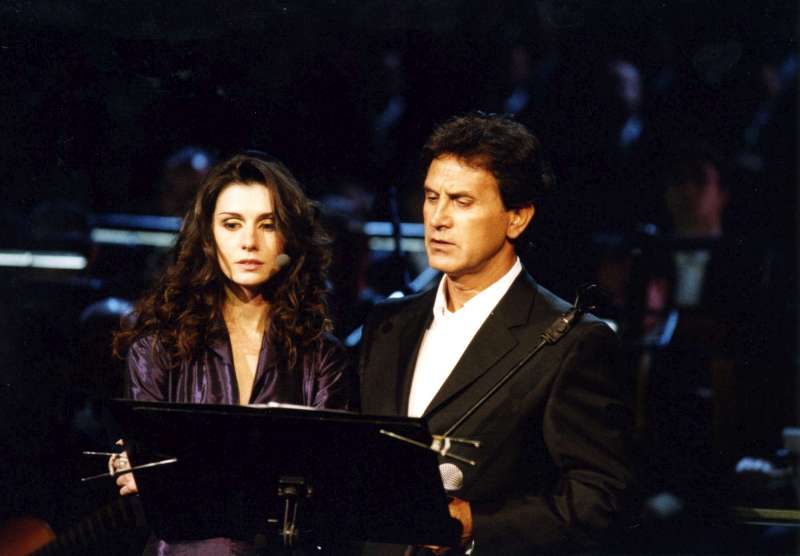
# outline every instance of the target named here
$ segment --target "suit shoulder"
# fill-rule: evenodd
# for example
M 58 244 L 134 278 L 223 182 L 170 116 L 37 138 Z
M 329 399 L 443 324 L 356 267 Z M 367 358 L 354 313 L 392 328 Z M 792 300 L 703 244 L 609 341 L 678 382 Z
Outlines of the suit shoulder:
M 570 309 L 573 305 L 542 286 L 536 283 L 537 291 L 537 307 L 540 311 L 544 311 L 548 318 L 554 319 Z M 575 336 L 580 336 L 584 334 L 607 336 L 610 338 L 616 338 L 616 334 L 612 328 L 604 321 L 589 313 L 584 313 L 573 332 Z
M 435 296 L 435 290 L 427 290 L 427 291 L 406 296 L 400 297 L 387 298 L 375 304 L 370 311 L 368 322 L 372 322 L 379 321 L 399 313 L 424 307 L 427 302 L 432 300 Z
M 538 283 L 534 285 L 536 289 L 537 304 L 542 304 L 544 309 L 551 313 L 555 316 L 564 312 L 570 309 L 571 304 L 569 303 Z

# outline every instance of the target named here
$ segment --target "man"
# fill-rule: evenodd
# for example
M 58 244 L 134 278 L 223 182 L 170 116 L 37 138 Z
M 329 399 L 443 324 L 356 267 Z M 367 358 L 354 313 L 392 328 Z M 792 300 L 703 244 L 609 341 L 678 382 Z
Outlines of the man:
M 543 161 L 539 142 L 524 126 L 498 115 L 477 114 L 454 118 L 435 130 L 423 150 L 428 172 L 424 183 L 425 243 L 430 266 L 445 273 L 438 287 L 429 292 L 377 305 L 366 324 L 361 365 L 362 412 L 369 414 L 423 416 L 434 434 L 446 431 L 540 340 L 540 336 L 569 305 L 538 285 L 522 267 L 517 255 L 535 212 L 534 201 L 552 181 Z M 633 481 L 629 452 L 630 412 L 625 404 L 615 335 L 605 324 L 588 315 L 558 343 L 544 348 L 455 432 L 455 436 L 481 441 L 481 448 L 460 447 L 462 455 L 478 460 L 476 467 L 462 467 L 463 485 L 450 505 L 451 514 L 464 525 L 463 548 L 474 543 L 479 554 L 528 554 L 536 550 L 556 550 L 597 545 L 626 509 Z
M 651 415 L 647 440 L 662 451 L 654 457 L 658 466 L 651 479 L 663 476 L 667 481 L 676 477 L 671 467 L 686 469 L 693 464 L 698 470 L 711 469 L 712 456 L 724 468 L 733 469 L 738 458 L 750 456 L 770 456 L 782 445 L 781 430 L 793 422 L 795 405 L 791 399 L 793 373 L 786 371 L 792 356 L 785 346 L 794 345 L 787 291 L 795 287 L 785 280 L 786 248 L 762 230 L 742 226 L 740 209 L 754 205 L 735 198 L 737 193 L 747 195 L 746 190 L 730 178 L 734 177 L 725 161 L 706 145 L 689 143 L 674 151 L 664 164 L 664 199 L 671 225 L 659 250 L 668 271 L 663 315 L 670 311 L 679 316 L 667 350 L 662 349 L 653 360 L 651 391 L 659 392 L 647 405 Z M 665 485 L 675 491 L 681 486 L 699 491 L 694 485 Z M 662 366 L 681 372 L 658 373 Z M 713 399 L 697 394 L 713 390 Z M 707 449 L 708 456 L 695 447 L 699 445 Z M 729 219 L 728 208 L 731 203 L 734 214 Z

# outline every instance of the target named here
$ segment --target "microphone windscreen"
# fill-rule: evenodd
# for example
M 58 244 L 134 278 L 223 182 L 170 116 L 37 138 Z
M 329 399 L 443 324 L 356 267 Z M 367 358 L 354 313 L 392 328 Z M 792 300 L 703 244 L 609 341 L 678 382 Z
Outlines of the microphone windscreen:
M 439 465 L 439 469 L 443 485 L 446 492 L 454 492 L 459 490 L 463 485 L 463 473 L 459 467 L 452 463 L 447 462 Z
M 288 255 L 284 253 L 280 253 L 275 260 L 275 264 L 278 269 L 281 269 L 286 266 L 290 263 L 291 259 Z

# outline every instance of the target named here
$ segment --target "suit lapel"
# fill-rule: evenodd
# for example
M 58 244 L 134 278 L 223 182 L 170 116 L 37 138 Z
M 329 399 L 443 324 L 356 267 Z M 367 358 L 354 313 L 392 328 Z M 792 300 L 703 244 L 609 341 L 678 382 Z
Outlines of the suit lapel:
M 446 380 L 425 411 L 424 416 L 428 418 L 468 389 L 472 384 L 488 372 L 501 377 L 517 360 L 502 361 L 503 357 L 515 348 L 519 342 L 511 331 L 515 327 L 527 324 L 535 300 L 536 288 L 532 278 L 523 271 L 483 324 Z M 461 401 L 472 404 L 486 392 L 481 391 Z M 473 396 L 476 400 L 470 401 Z
M 405 416 L 408 412 L 408 403 L 413 376 L 417 357 L 423 337 L 433 318 L 432 309 L 435 292 L 429 303 L 420 303 L 420 309 L 405 324 L 400 333 L 399 340 L 399 349 L 398 372 L 396 388 L 398 414 Z

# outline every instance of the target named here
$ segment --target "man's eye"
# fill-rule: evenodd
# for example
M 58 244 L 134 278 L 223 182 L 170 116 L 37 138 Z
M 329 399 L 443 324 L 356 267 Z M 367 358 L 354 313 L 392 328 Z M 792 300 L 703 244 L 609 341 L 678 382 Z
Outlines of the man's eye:
M 425 197 L 427 201 L 436 201 L 438 198 L 438 196 L 433 194 L 429 194 Z
M 467 198 L 456 198 L 455 201 L 456 204 L 461 207 L 466 207 L 472 204 L 472 200 Z

